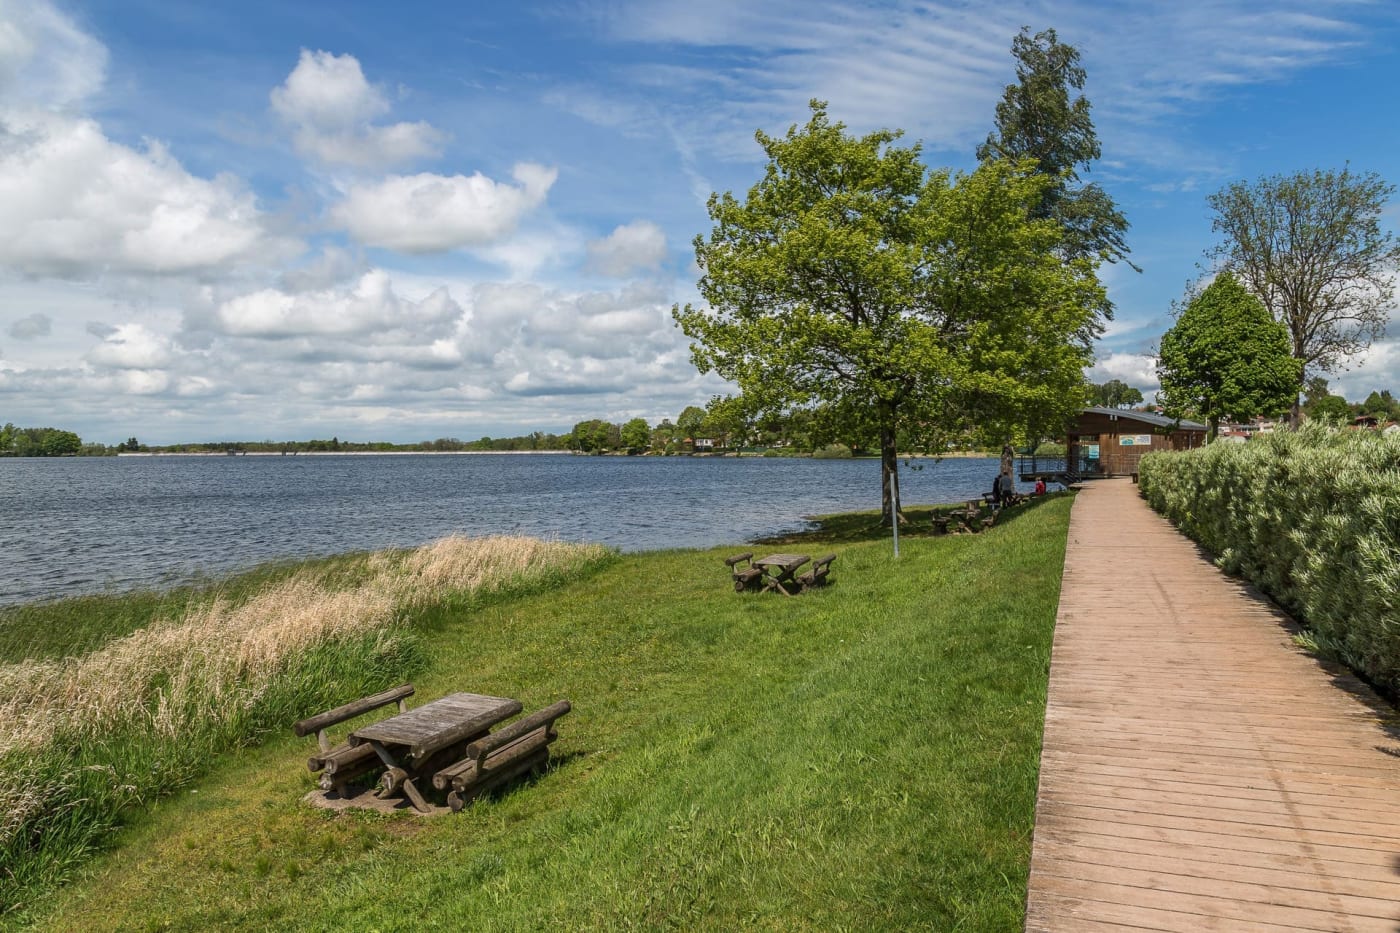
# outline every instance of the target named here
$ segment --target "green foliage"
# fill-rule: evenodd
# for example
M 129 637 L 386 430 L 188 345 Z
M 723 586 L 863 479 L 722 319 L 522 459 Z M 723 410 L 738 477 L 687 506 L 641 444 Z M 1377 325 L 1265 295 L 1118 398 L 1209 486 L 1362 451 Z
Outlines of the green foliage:
M 1112 408 L 1126 408 L 1141 404 L 1144 399 L 1141 391 L 1116 379 L 1112 379 L 1103 384 L 1090 384 L 1091 401 L 1098 406 Z
M 715 228 L 694 241 L 706 308 L 676 308 L 673 315 L 692 342 L 692 359 L 702 372 L 714 371 L 738 384 L 753 411 L 811 410 L 816 428 L 835 429 L 856 443 L 871 437 L 881 449 L 885 515 L 893 516 L 899 505 L 883 479 L 897 476 L 895 435 L 916 429 L 926 438 L 965 431 L 970 424 L 1020 425 L 1051 412 L 1066 413 L 1079 405 L 1087 346 L 1080 340 L 1105 295 L 1088 260 L 1062 261 L 1063 226 L 1033 217 L 1049 181 L 1022 163 L 985 162 L 969 175 L 924 171 L 917 147 L 895 146 L 899 134 L 884 129 L 858 138 L 828 120 L 823 103 L 813 101 L 810 121 L 779 138 L 756 134 L 769 160 L 764 176 L 741 202 L 729 193 L 712 196 L 707 207 Z
M 1354 174 L 1347 168 L 1262 177 L 1253 184 L 1235 182 L 1208 198 L 1216 214 L 1212 228 L 1225 239 L 1207 254 L 1235 273 L 1289 331 L 1292 355 L 1303 362 L 1307 372 L 1333 372 L 1384 332 L 1400 256 L 1400 242 L 1379 226 L 1384 206 L 1395 189 L 1374 173 Z
M 1140 486 L 1150 504 L 1214 554 L 1224 569 L 1252 581 L 1314 630 L 1320 642 L 1334 646 L 1343 660 L 1392 697 L 1400 695 L 1400 483 L 1400 436 L 1337 430 L 1307 423 L 1300 431 L 1275 432 L 1238 445 L 1213 445 L 1189 453 L 1149 455 L 1140 464 Z
M 74 433 L 50 427 L 36 428 L 20 428 L 8 423 L 0 431 L 0 456 L 41 457 L 75 456 L 84 452 L 84 446 L 80 436 Z
M 1017 83 L 1007 86 L 996 108 L 995 130 L 977 151 L 979 160 L 998 158 L 1014 161 L 1033 159 L 1037 171 L 1048 180 L 1032 216 L 1053 219 L 1067 231 L 1061 248 L 1067 256 L 1113 262 L 1126 259 L 1129 250 L 1123 237 L 1129 225 L 1108 194 L 1095 183 L 1079 184 L 1079 171 L 1088 171 L 1101 154 L 1087 99 L 1081 94 L 1071 99 L 1071 89 L 1082 92 L 1086 76 L 1076 48 L 1060 42 L 1053 28 L 1032 35 L 1025 26 L 1012 43 L 1012 53 L 1017 61 Z M 1110 318 L 1112 308 L 1105 297 L 1099 309 Z M 1096 319 L 1093 335 L 1102 331 Z
M 1343 397 L 1335 395 L 1328 395 L 1304 405 L 1304 413 L 1308 418 L 1331 424 L 1342 424 L 1353 418 L 1355 413 L 1353 408 Z
M 650 445 L 651 429 L 645 419 L 638 417 L 630 420 L 620 428 L 620 438 L 623 446 L 632 450 L 644 450 Z
M 1395 399 L 1389 390 L 1373 391 L 1361 404 L 1362 411 L 1366 414 L 1379 418 L 1383 421 L 1400 419 L 1400 400 Z
M 1242 421 L 1283 412 L 1294 403 L 1301 378 L 1301 363 L 1290 356 L 1287 331 L 1272 319 L 1263 305 L 1228 272 L 1221 274 L 1180 312 L 1176 323 L 1162 338 L 1158 362 L 1158 373 L 1162 387 L 1158 397 L 1168 415 L 1179 418 L 1194 414 L 1208 420 L 1212 440 L 1222 417 Z
M 812 452 L 813 459 L 850 459 L 854 456 L 851 448 L 843 444 L 837 444 L 827 445 Z

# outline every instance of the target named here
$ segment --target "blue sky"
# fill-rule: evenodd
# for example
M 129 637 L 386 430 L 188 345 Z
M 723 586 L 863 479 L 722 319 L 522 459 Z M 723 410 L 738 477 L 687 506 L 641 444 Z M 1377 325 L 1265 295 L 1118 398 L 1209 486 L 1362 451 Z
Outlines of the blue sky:
M 727 388 L 695 372 L 668 309 L 696 297 L 692 239 L 709 228 L 702 202 L 712 190 L 746 191 L 762 172 L 754 129 L 778 132 L 803 119 L 814 96 L 855 132 L 892 126 L 923 142 L 928 165 L 970 169 L 1003 86 L 1015 77 L 1009 42 L 1022 25 L 1055 29 L 1081 52 L 1104 156 L 1089 175 L 1113 194 L 1132 225 L 1128 239 L 1141 275 L 1119 266 L 1103 272 L 1119 314 L 1100 344 L 1093 376 L 1154 389 L 1151 352 L 1213 239 L 1205 197 L 1233 180 L 1344 164 L 1400 182 L 1400 128 L 1393 94 L 1400 68 L 1400 6 L 1379 2 L 1020 2 L 737 2 L 343 3 L 0 0 L 0 422 L 65 427 L 99 442 L 331 437 L 404 441 L 565 430 L 584 418 L 666 418 Z M 1380 387 L 1400 391 L 1400 324 L 1332 384 L 1355 400 Z M 1386 228 L 1400 228 L 1400 203 L 1390 204 Z

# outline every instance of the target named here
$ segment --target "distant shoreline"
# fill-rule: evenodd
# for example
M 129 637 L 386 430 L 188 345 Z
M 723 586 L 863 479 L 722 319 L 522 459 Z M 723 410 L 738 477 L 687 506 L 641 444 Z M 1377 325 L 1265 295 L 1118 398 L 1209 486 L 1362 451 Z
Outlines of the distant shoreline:
M 223 451 L 203 451 L 117 452 L 116 457 L 212 457 L 216 458 L 235 457 L 308 457 L 363 456 L 419 456 L 423 455 L 440 456 L 481 455 L 491 456 L 504 455 L 571 455 L 571 451 L 550 450 L 494 451 L 467 450 L 457 451 L 407 450 L 403 451 L 297 451 L 284 453 L 280 451 L 254 451 L 230 453 Z

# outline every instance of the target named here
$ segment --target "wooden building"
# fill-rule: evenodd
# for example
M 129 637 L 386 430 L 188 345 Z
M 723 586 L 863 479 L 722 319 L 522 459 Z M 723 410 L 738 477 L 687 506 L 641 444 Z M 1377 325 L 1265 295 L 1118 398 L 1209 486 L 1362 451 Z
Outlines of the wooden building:
M 1206 443 L 1207 426 L 1196 422 L 1175 419 L 1149 412 L 1094 407 L 1084 409 L 1068 430 L 1066 439 L 1067 467 L 1085 477 L 1107 477 L 1128 475 L 1137 472 L 1139 460 L 1147 453 L 1168 450 L 1184 450 L 1202 446 Z

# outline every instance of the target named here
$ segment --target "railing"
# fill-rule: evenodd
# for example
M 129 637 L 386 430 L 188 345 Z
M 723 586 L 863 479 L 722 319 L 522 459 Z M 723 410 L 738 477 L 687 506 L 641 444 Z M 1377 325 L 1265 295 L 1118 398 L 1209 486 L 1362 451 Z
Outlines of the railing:
M 1104 475 L 1103 463 L 1097 458 L 1078 457 L 1070 461 L 1063 457 L 1037 457 L 1032 455 L 1018 458 L 1017 471 L 1021 477 L 1040 476 L 1048 478 L 1063 477 L 1070 481 L 1086 478 L 1100 477 Z

